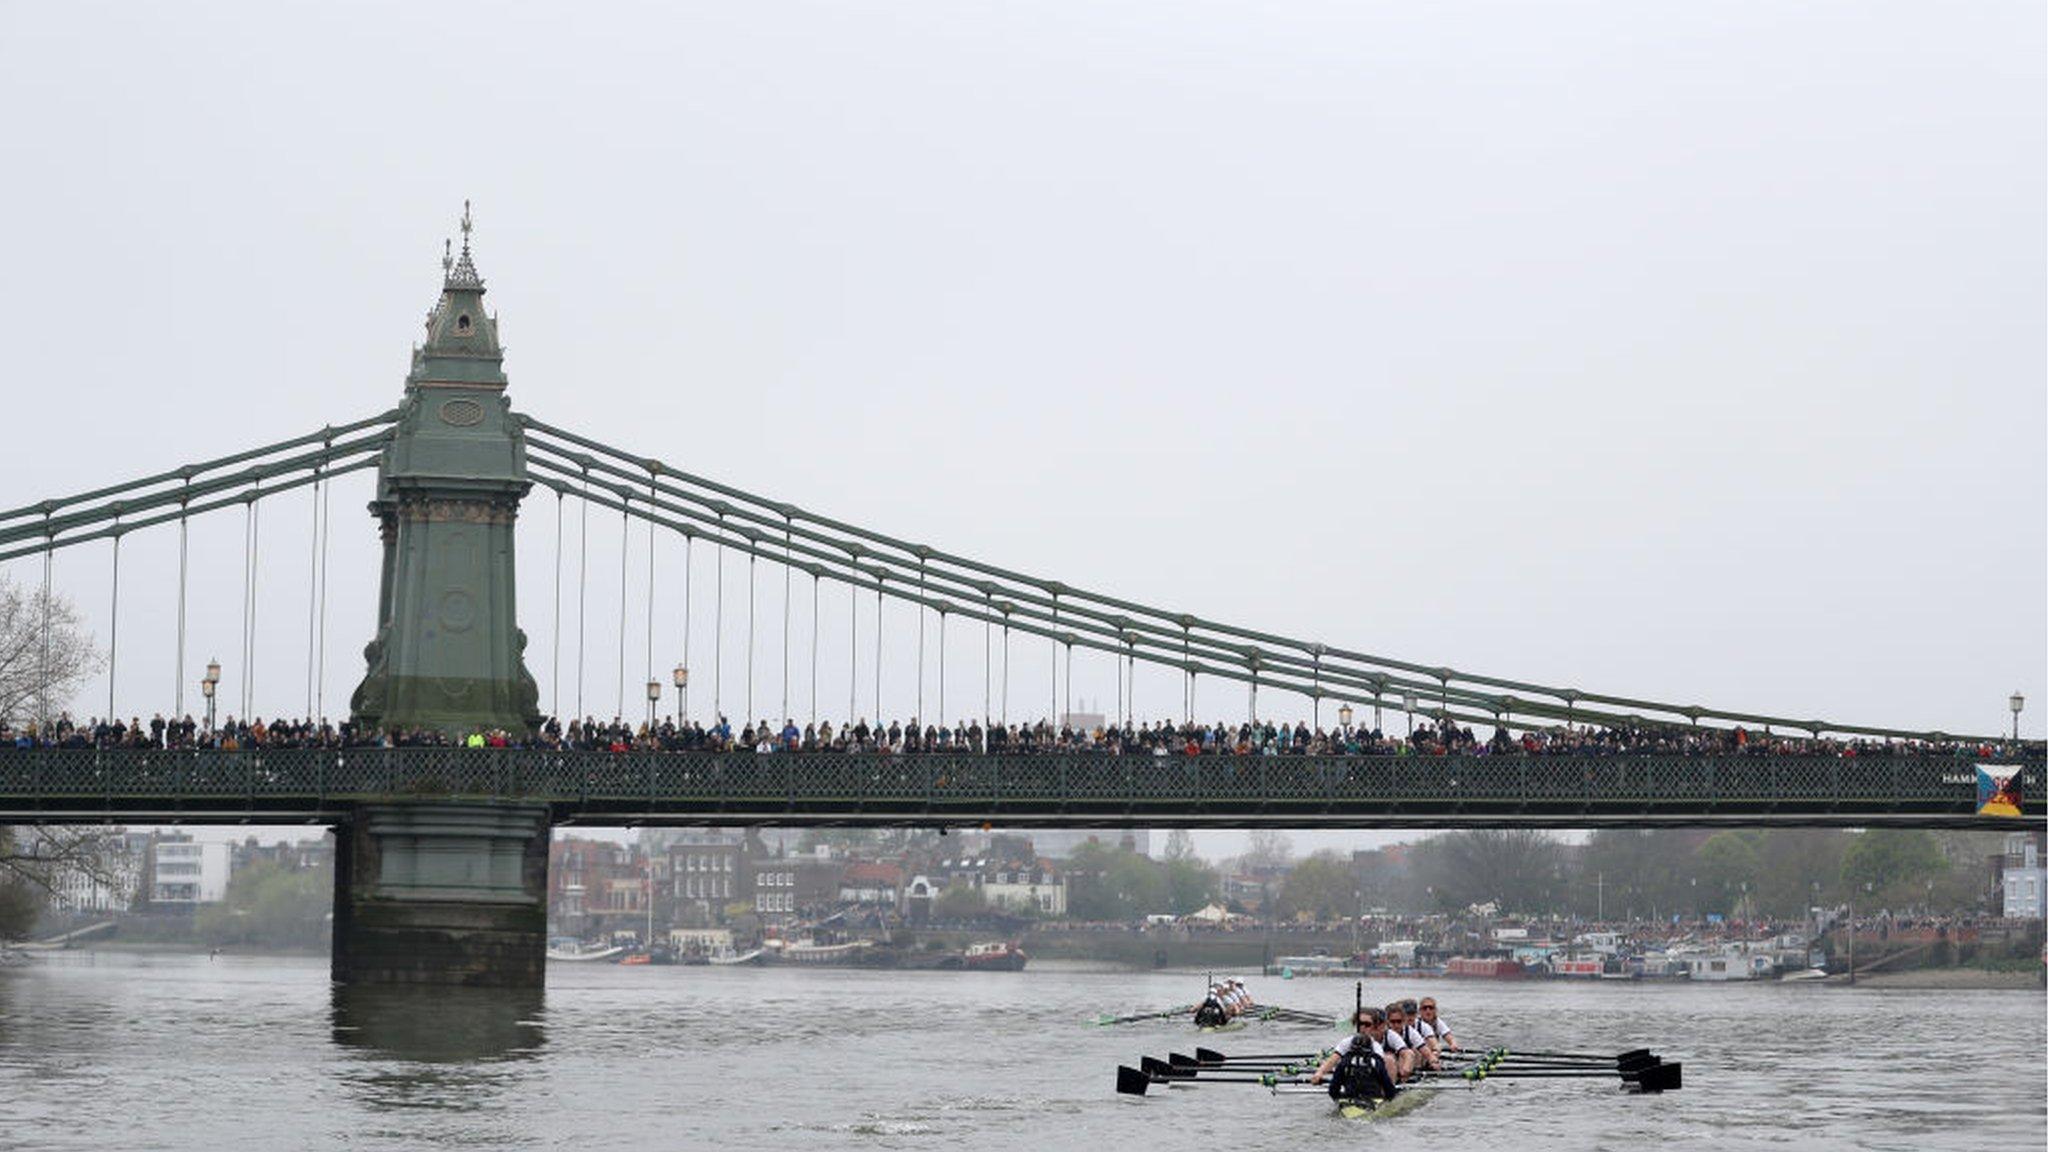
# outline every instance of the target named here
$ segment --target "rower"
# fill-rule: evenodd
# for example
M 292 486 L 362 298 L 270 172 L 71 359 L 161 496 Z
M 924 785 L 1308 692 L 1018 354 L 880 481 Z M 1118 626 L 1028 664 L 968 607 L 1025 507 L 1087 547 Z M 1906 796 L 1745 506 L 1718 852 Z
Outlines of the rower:
M 1417 1068 L 1417 1053 L 1409 1047 L 1406 1035 L 1406 1019 L 1401 1003 L 1397 1001 L 1387 1004 L 1384 1010 L 1385 1033 L 1376 1035 L 1385 1051 L 1389 1071 L 1395 1083 L 1403 1083 L 1412 1079 Z
M 1242 980 L 1234 977 L 1229 980 L 1233 991 L 1241 1000 L 1242 1009 L 1250 1009 L 1256 1006 Z
M 1402 1038 L 1408 1049 L 1415 1054 L 1417 1069 L 1439 1070 L 1440 1066 L 1435 1049 L 1432 1045 L 1433 1034 L 1420 1021 L 1418 1002 L 1413 999 L 1405 999 L 1400 1003 L 1405 1022 Z
M 1221 985 L 1211 985 L 1204 1000 L 1195 1012 L 1194 1021 L 1198 1027 L 1207 1027 L 1220 1026 L 1229 1019 L 1229 1013 L 1225 1005 Z
M 1310 1084 L 1321 1083 L 1326 1076 L 1330 1078 L 1330 1095 L 1337 1100 L 1368 1098 L 1391 1099 L 1396 1091 L 1381 1040 L 1388 1023 L 1379 1009 L 1365 1007 L 1353 1014 L 1355 1032 L 1338 1043 L 1310 1077 Z
M 1452 1034 L 1449 1025 L 1442 1019 L 1437 1002 L 1433 998 L 1425 997 L 1420 1002 L 1418 1010 L 1424 1022 L 1432 1031 L 1435 1045 L 1439 1050 L 1462 1051 Z
M 1229 1015 L 1233 1018 L 1242 1014 L 1246 1006 L 1244 997 L 1240 989 L 1233 986 L 1233 981 L 1228 978 L 1219 983 L 1220 993 Z

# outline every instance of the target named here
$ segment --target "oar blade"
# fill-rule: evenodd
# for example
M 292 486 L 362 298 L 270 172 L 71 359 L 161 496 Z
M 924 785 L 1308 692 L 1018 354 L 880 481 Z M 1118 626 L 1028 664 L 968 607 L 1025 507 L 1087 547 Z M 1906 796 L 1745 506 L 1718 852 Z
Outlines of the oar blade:
M 1125 1095 L 1145 1096 L 1152 1079 L 1142 1071 L 1125 1066 L 1119 1066 L 1117 1077 L 1117 1093 Z
M 1195 1060 L 1204 1063 L 1226 1063 L 1229 1058 L 1224 1054 L 1214 1050 L 1198 1047 L 1195 1051 Z
M 1141 1070 L 1149 1077 L 1162 1080 L 1184 1074 L 1177 1068 L 1171 1064 L 1149 1056 L 1143 1056 L 1141 1060 Z
M 1658 1093 L 1682 1089 L 1682 1063 L 1671 1063 L 1644 1069 L 1636 1080 L 1637 1090 L 1644 1093 Z

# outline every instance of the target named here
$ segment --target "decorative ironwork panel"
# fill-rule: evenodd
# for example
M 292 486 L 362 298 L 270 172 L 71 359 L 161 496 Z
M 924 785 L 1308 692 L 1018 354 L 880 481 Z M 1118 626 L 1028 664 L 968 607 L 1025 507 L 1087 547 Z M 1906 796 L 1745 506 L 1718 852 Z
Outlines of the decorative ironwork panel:
M 974 820 L 1289 823 L 1478 821 L 1495 822 L 1790 819 L 1847 822 L 1976 819 L 1976 764 L 1961 756 L 1688 756 L 1266 757 L 1043 754 L 1013 756 L 598 752 L 429 747 L 215 751 L 0 749 L 0 812 L 30 818 L 106 814 L 214 817 L 226 812 L 271 812 L 303 818 L 337 819 L 353 803 L 408 799 L 503 799 L 547 803 L 562 818 L 831 821 Z M 2042 765 L 2036 756 L 2021 774 L 2022 809 L 2038 815 L 2043 802 Z

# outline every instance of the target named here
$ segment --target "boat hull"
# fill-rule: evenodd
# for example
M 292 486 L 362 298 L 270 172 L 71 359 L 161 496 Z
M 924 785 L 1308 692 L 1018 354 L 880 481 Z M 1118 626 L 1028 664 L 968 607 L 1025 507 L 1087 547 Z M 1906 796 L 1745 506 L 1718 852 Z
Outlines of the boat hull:
M 1437 1092 L 1431 1090 L 1404 1089 L 1400 1091 L 1390 1100 L 1367 1102 L 1346 1102 L 1338 1105 L 1338 1114 L 1344 1119 L 1362 1121 L 1380 1121 L 1392 1119 L 1409 1113 L 1425 1105 Z

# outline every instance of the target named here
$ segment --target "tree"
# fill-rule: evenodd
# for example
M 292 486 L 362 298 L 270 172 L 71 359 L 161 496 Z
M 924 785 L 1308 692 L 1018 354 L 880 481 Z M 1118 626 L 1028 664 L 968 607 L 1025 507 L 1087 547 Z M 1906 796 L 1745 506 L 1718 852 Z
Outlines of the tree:
M 1701 883 L 1703 907 L 1726 914 L 1735 914 L 1737 905 L 1758 885 L 1762 856 L 1759 849 L 1763 833 L 1757 830 L 1726 830 L 1715 833 L 1695 852 L 1695 871 Z
M 28 935 L 40 913 L 43 893 L 18 869 L 7 864 L 16 854 L 13 828 L 0 826 L 0 941 L 23 939 Z
M 1185 915 L 1198 910 L 1214 901 L 1220 892 L 1220 881 L 1217 872 L 1197 858 L 1171 860 L 1163 866 L 1166 894 L 1166 910 L 1176 915 Z
M 934 918 L 946 921 L 974 920 L 983 916 L 987 910 L 986 896 L 980 887 L 963 882 L 951 885 L 942 891 L 933 901 L 932 914 Z
M 107 829 L 88 827 L 38 826 L 27 828 L 0 827 L 0 939 L 22 939 L 32 929 L 65 872 L 82 873 L 102 883 L 112 884 L 115 879 L 106 861 Z
M 1858 835 L 1843 855 L 1842 876 L 1853 892 L 1861 892 L 1888 905 L 1904 906 L 1922 902 L 1926 882 L 1946 870 L 1936 839 L 1923 829 L 1869 829 Z
M 0 574 L 0 723 L 36 723 L 65 708 L 80 686 L 102 666 L 102 659 L 76 608 L 64 596 L 20 588 L 10 577 Z M 0 827 L 0 939 L 22 937 L 30 930 L 47 899 L 56 870 L 67 866 L 99 869 L 98 836 L 90 832 L 52 828 L 23 830 Z
M 0 575 L 0 721 L 21 722 L 45 719 L 63 709 L 85 681 L 103 667 L 103 659 L 75 606 L 66 598 L 53 592 L 46 597 L 41 588 L 23 589 L 6 575 Z
M 263 860 L 233 874 L 224 901 L 202 907 L 195 919 L 196 934 L 208 944 L 269 948 L 307 948 L 319 945 L 332 899 L 332 873 L 330 868 L 298 869 Z
M 1163 850 L 1162 859 L 1170 863 L 1194 860 L 1198 859 L 1194 849 L 1191 835 L 1187 829 L 1173 829 L 1169 835 Z
M 1293 845 L 1290 837 L 1281 831 L 1269 829 L 1260 829 L 1250 832 L 1250 847 L 1241 859 L 1241 864 L 1246 870 L 1263 869 L 1277 869 L 1285 867 L 1293 857 Z
M 1168 907 L 1168 868 L 1138 853 L 1093 842 L 1079 846 L 1069 858 L 1067 873 L 1069 882 L 1068 907 L 1070 915 L 1083 920 L 1135 920 Z
M 1307 916 L 1318 921 L 1343 919 L 1358 914 L 1358 890 L 1356 877 L 1345 858 L 1334 850 L 1324 850 L 1314 853 L 1294 867 L 1284 883 L 1278 897 L 1278 910 L 1283 917 Z
M 1434 892 L 1437 907 L 1454 910 L 1482 903 L 1496 903 L 1505 912 L 1547 911 L 1566 895 L 1559 844 L 1545 832 L 1523 829 L 1476 829 L 1448 833 L 1423 842 L 1415 852 L 1417 873 Z

